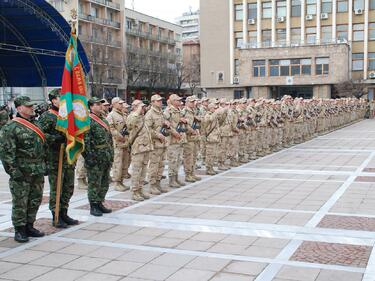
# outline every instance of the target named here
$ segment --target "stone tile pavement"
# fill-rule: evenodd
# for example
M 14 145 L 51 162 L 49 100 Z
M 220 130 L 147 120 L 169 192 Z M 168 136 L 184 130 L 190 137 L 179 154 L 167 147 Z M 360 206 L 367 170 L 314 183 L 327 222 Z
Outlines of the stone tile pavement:
M 71 203 L 70 214 L 81 221 L 80 225 L 59 231 L 50 226 L 51 220 L 48 208 L 48 185 L 45 186 L 45 195 L 38 217 L 37 225 L 50 234 L 42 239 L 34 239 L 29 243 L 21 245 L 14 242 L 10 218 L 11 198 L 9 193 L 6 175 L 0 166 L 0 280 L 89 280 L 124 280 L 133 281 L 156 280 L 181 281 L 240 281 L 245 280 L 268 281 L 366 281 L 375 280 L 375 151 L 375 120 L 366 120 L 361 122 L 211 177 L 205 177 L 201 181 L 140 203 L 132 202 L 129 192 L 117 192 L 110 188 L 106 204 L 114 209 L 113 213 L 100 218 L 88 216 L 87 194 L 82 190 L 76 190 Z

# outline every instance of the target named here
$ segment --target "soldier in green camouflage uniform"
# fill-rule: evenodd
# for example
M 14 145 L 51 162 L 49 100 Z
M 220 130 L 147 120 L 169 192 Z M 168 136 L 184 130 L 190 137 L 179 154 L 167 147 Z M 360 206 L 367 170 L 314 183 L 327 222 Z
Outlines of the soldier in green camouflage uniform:
M 48 147 L 46 164 L 47 166 L 50 189 L 49 207 L 52 213 L 53 220 L 55 219 L 56 194 L 57 178 L 60 146 L 66 143 L 66 138 L 64 134 L 56 130 L 56 126 L 59 108 L 60 95 L 59 90 L 55 89 L 49 95 L 49 99 L 51 102 L 51 109 L 43 113 L 38 120 L 39 125 L 45 134 Z M 71 218 L 67 214 L 70 200 L 74 191 L 74 172 L 75 166 L 67 163 L 66 155 L 64 152 L 61 187 L 60 205 L 60 209 L 58 222 L 53 221 L 53 226 L 54 225 L 59 228 L 65 228 L 69 225 L 76 225 L 80 222 Z
M 9 184 L 12 197 L 12 221 L 15 231 L 15 235 L 14 239 L 19 242 L 25 242 L 29 241 L 29 237 L 41 237 L 45 234 L 33 227 L 38 209 L 42 201 L 45 169 L 45 137 L 40 128 L 35 125 L 32 119 L 34 114 L 33 105 L 29 97 L 21 96 L 15 99 L 14 103 L 18 112 L 17 117 L 3 126 L 0 132 L 0 158 L 3 164 L 5 170 L 10 176 Z
M 85 143 L 85 150 L 83 153 L 85 160 L 85 166 L 87 170 L 88 180 L 88 197 L 90 204 L 90 214 L 96 216 L 101 216 L 105 213 L 110 213 L 112 210 L 106 208 L 103 204 L 106 195 L 109 188 L 110 176 L 110 171 L 114 157 L 114 152 L 112 136 L 110 131 L 108 122 L 102 117 L 102 104 L 100 100 L 96 98 L 93 98 L 88 101 L 91 113 L 90 130 L 85 133 L 84 141 Z
M 3 106 L 1 107 L 0 108 L 0 130 L 9 120 L 9 113 L 7 109 L 7 106 Z

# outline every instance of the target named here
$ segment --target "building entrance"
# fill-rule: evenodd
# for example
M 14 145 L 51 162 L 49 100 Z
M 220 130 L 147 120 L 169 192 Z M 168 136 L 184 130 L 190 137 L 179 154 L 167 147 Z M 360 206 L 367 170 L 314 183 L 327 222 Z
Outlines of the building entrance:
M 277 99 L 281 99 L 284 95 L 289 95 L 293 97 L 293 98 L 300 97 L 304 98 L 305 99 L 311 99 L 313 96 L 313 87 L 311 86 L 281 86 L 276 88 L 276 97 Z

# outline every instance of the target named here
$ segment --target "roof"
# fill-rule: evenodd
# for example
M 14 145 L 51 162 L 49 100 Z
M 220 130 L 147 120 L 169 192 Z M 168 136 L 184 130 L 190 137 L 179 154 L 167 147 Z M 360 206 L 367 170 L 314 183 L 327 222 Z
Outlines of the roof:
M 57 10 L 44 0 L 9 0 L 5 1 L 0 1 L 0 86 L 25 87 L 56 86 L 61 86 L 62 75 L 65 63 L 65 53 L 68 47 L 71 29 L 70 25 Z M 78 50 L 84 70 L 87 73 L 90 69 L 88 61 L 82 45 L 78 41 Z

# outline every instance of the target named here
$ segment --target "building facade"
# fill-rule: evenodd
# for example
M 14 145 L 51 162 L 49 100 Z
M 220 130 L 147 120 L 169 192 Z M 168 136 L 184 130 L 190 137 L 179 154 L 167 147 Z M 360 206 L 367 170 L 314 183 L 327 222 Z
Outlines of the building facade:
M 200 26 L 199 22 L 200 16 L 200 11 L 198 10 L 194 12 L 192 11 L 185 13 L 180 17 L 176 19 L 176 24 L 180 25 L 183 29 L 182 34 L 182 40 L 185 41 L 195 40 L 199 39 L 200 33 Z
M 335 85 L 349 81 L 365 84 L 371 99 L 373 97 L 375 82 L 375 0 L 209 0 L 201 1 L 201 67 L 202 86 L 210 96 L 223 96 L 232 98 L 247 97 L 256 97 L 278 98 L 286 94 L 308 98 L 315 97 L 327 98 L 335 95 Z
M 181 37 L 182 31 L 181 26 L 152 17 L 130 9 L 125 9 L 125 27 L 124 32 L 126 39 L 126 61 L 125 65 L 127 76 L 127 96 L 131 98 L 139 98 L 147 99 L 155 92 L 162 94 L 166 94 L 172 91 L 178 91 L 181 87 L 182 47 Z
M 124 27 L 124 1 L 116 0 L 72 0 L 68 1 L 58 0 L 48 0 L 48 2 L 56 8 L 68 21 L 71 20 L 71 10 L 75 8 L 78 13 L 78 23 L 77 21 L 78 36 L 84 48 L 90 62 L 91 70 L 88 76 L 89 87 L 91 95 L 102 97 L 111 98 L 118 95 L 125 96 L 126 86 L 126 79 L 124 62 L 125 58 L 124 48 L 125 44 L 125 37 L 123 33 Z

